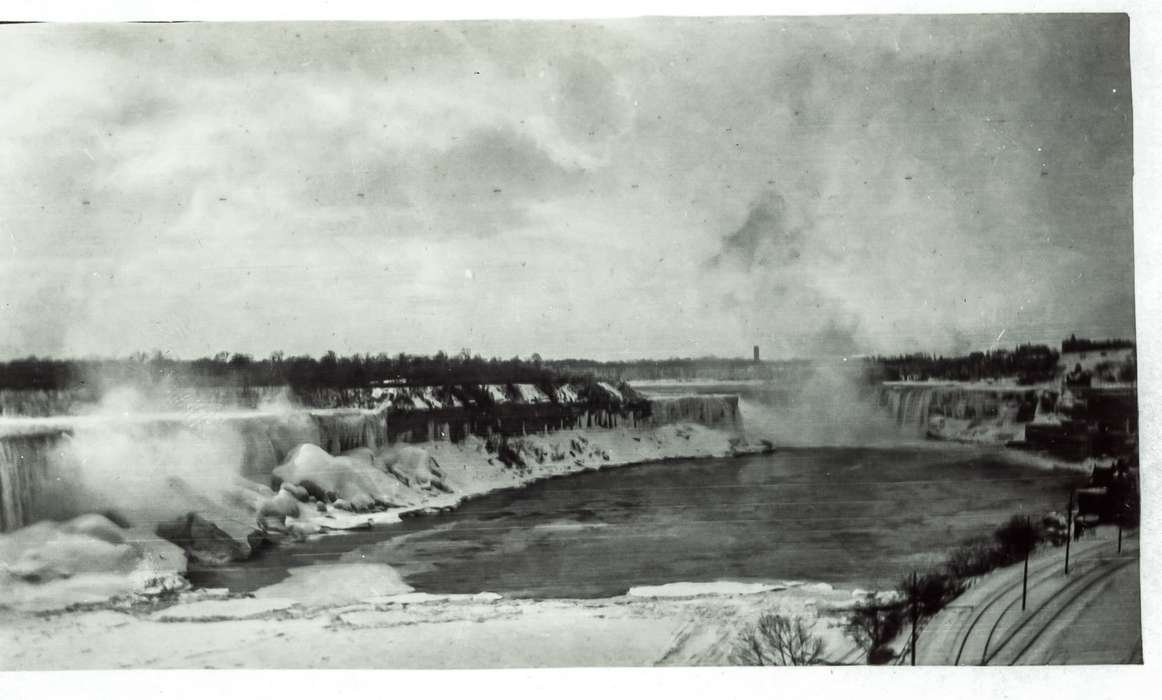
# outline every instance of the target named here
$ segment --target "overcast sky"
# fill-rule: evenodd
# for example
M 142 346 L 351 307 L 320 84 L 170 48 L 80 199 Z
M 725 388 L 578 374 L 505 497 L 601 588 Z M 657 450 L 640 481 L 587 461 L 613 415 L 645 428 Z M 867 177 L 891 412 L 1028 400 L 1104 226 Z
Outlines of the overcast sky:
M 767 357 L 980 349 L 1080 335 L 1133 336 L 1132 147 L 1128 22 L 1122 15 L 514 22 L 513 23 L 21 26 L 0 29 L 0 356 L 124 354 L 142 349 L 187 358 L 223 350 L 270 353 L 474 351 L 486 355 L 609 358 L 747 354 L 758 343 Z

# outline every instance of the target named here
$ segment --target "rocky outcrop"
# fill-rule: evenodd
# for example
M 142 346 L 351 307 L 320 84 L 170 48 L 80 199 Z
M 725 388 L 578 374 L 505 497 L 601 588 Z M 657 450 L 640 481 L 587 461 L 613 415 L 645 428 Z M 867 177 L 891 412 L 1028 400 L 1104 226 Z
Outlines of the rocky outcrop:
M 191 512 L 157 525 L 157 535 L 181 547 L 192 562 L 207 565 L 222 565 L 247 559 L 250 555 L 251 550 L 250 546 L 239 541 L 212 522 L 197 513 Z

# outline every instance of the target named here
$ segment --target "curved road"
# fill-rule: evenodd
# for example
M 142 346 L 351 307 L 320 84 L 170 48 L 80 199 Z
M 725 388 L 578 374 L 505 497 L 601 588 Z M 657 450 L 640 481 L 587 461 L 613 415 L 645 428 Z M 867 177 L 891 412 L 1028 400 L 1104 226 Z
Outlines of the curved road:
M 1006 567 L 984 577 L 921 628 L 917 649 L 917 663 L 928 665 L 972 665 L 1141 663 L 1140 590 L 1137 535 L 1124 537 L 1121 555 L 1117 553 L 1116 528 L 1104 527 L 1072 544 L 1069 575 L 1064 574 L 1064 547 L 1043 551 L 1030 559 L 1027 604 L 1022 612 L 1022 564 Z

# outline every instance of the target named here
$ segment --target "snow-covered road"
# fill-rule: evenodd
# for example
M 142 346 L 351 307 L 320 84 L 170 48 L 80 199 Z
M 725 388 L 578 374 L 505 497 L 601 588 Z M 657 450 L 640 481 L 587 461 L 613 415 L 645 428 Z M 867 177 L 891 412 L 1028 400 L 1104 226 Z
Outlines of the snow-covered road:
M 1030 560 L 1026 606 L 1022 611 L 1022 564 L 1006 567 L 984 577 L 923 627 L 917 649 L 917 663 L 929 665 L 989 665 L 1095 663 L 1137 663 L 1141 661 L 1140 592 L 1137 536 L 1124 538 L 1121 554 L 1117 550 L 1117 533 L 1115 528 L 1103 527 L 1071 547 L 1069 575 L 1064 572 L 1065 547 L 1055 548 L 1041 552 Z

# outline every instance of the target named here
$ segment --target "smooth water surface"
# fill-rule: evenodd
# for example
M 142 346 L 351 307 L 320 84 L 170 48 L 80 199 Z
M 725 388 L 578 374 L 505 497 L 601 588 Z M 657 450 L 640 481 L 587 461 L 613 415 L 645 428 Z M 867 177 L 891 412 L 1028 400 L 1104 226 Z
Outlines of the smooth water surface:
M 985 535 L 1015 512 L 1039 514 L 1065 508 L 1069 488 L 1083 479 L 1076 472 L 1048 470 L 1020 463 L 1003 451 L 951 448 L 888 449 L 844 448 L 787 449 L 774 454 L 732 459 L 684 460 L 624 467 L 555 479 L 471 500 L 453 513 L 410 520 L 390 527 L 279 547 L 237 567 L 198 575 L 194 583 L 249 591 L 285 578 L 289 566 L 364 561 L 393 565 L 416 590 L 436 593 L 496 592 L 515 597 L 601 597 L 623 594 L 632 586 L 684 581 L 749 580 L 812 580 L 853 587 L 891 586 L 911 571 L 939 563 L 947 549 L 974 536 Z

